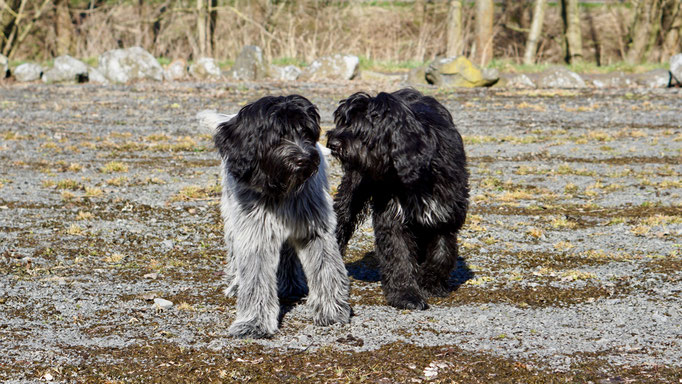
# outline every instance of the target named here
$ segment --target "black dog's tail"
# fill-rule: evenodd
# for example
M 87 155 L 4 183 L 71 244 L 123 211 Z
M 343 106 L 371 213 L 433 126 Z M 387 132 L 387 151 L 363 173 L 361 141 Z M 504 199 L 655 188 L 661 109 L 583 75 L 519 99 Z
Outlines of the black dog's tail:
M 199 121 L 199 127 L 202 133 L 205 133 L 213 135 L 220 124 L 230 120 L 237 115 L 236 114 L 230 115 L 217 113 L 216 111 L 210 110 L 204 110 L 198 113 L 197 113 L 196 117 Z

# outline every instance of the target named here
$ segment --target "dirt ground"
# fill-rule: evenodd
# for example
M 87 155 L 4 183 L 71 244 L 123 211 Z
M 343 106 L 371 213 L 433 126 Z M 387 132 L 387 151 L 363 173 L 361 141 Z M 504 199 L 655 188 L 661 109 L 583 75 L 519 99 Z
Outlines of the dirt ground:
M 372 231 L 369 222 L 354 236 L 346 262 L 350 277 L 354 315 L 349 326 L 314 327 L 304 302 L 284 307 L 280 333 L 271 340 L 234 340 L 226 333 L 235 313 L 235 301 L 222 296 L 225 248 L 218 208 L 218 160 L 208 134 L 199 132 L 193 115 L 206 108 L 235 113 L 243 104 L 268 94 L 302 93 L 319 106 L 325 130 L 332 126 L 331 115 L 339 100 L 358 90 L 374 92 L 384 89 L 368 84 L 205 83 L 139 84 L 124 86 L 0 85 L 0 381 L 11 382 L 378 382 L 593 382 L 597 383 L 682 382 L 682 113 L 682 89 L 642 90 L 477 90 L 447 91 L 424 88 L 449 107 L 465 140 L 471 176 L 472 206 L 460 239 L 461 260 L 451 279 L 453 291 L 447 298 L 432 300 L 427 311 L 399 311 L 385 305 L 372 252 Z M 163 310 L 153 304 L 156 297 L 172 301 L 173 307 Z M 339 182 L 340 167 L 332 161 L 332 190 Z

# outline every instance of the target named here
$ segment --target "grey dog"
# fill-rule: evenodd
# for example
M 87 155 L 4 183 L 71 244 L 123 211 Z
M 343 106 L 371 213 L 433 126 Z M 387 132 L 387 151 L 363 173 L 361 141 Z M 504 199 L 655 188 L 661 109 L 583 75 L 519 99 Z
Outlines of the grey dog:
M 336 218 L 332 206 L 327 177 L 327 167 L 321 147 L 317 142 L 320 134 L 319 115 L 315 106 L 301 95 L 278 96 L 268 96 L 246 106 L 233 116 L 203 110 L 197 115 L 203 127 L 214 132 L 214 141 L 221 158 L 222 194 L 220 207 L 228 253 L 227 277 L 229 284 L 224 293 L 237 297 L 237 316 L 229 331 L 233 336 L 259 338 L 270 337 L 277 331 L 280 307 L 278 298 L 296 298 L 308 294 L 307 303 L 313 308 L 315 324 L 349 323 L 351 312 L 348 302 L 349 292 L 349 281 L 335 237 Z

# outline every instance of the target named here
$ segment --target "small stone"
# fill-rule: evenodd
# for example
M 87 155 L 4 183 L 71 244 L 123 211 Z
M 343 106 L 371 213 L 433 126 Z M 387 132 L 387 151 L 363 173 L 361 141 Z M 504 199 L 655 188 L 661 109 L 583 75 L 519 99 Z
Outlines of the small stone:
M 682 85 L 682 53 L 675 55 L 671 57 L 670 62 L 670 71 L 673 77 L 678 84 Z
M 189 73 L 194 77 L 198 79 L 218 78 L 222 76 L 222 73 L 219 67 L 213 58 L 203 57 L 199 59 L 189 67 Z
M 46 381 L 50 381 L 54 380 L 54 377 L 49 373 L 45 373 L 47 374 L 43 375 L 42 379 Z
M 143 278 L 152 279 L 157 279 L 159 275 L 157 274 L 159 273 L 150 273 L 143 275 Z
M 414 68 L 410 70 L 407 76 L 407 83 L 414 85 L 426 85 L 429 83 L 426 79 L 426 72 L 427 66 L 421 66 L 423 67 Z
M 173 306 L 173 302 L 160 298 L 155 298 L 154 301 L 154 307 L 163 310 L 171 308 Z
M 164 72 L 164 78 L 167 80 L 174 81 L 183 79 L 187 74 L 187 63 L 182 59 L 176 59 L 169 64 L 166 68 Z

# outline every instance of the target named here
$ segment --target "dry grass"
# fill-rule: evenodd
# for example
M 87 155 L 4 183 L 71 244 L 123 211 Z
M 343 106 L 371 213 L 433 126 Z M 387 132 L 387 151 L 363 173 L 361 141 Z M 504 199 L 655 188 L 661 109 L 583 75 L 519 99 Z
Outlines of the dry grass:
M 113 161 L 108 163 L 101 167 L 100 166 L 100 171 L 103 173 L 126 172 L 128 172 L 129 167 L 125 164 L 121 162 L 120 162 Z

